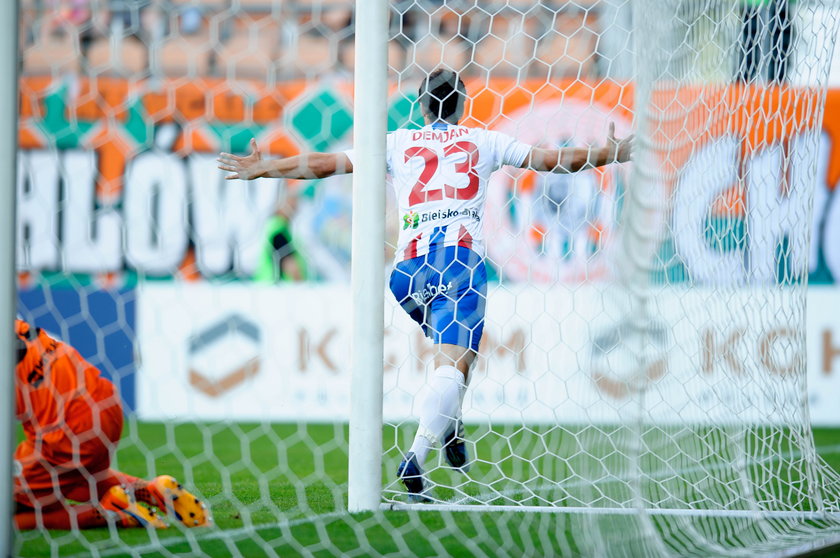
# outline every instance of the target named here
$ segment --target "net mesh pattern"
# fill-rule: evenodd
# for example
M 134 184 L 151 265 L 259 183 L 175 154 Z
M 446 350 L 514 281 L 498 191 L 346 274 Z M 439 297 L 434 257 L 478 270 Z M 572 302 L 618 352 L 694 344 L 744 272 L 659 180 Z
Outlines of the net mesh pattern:
M 98 435 L 111 468 L 145 480 L 171 474 L 212 511 L 214 527 L 190 530 L 169 515 L 169 530 L 122 529 L 107 512 L 101 529 L 17 530 L 15 551 L 21 555 L 414 555 L 749 556 L 791 552 L 840 539 L 840 477 L 820 456 L 811 431 L 806 385 L 806 294 L 812 260 L 814 186 L 826 172 L 823 113 L 840 12 L 830 1 L 618 0 L 525 3 L 408 0 L 390 3 L 388 130 L 419 129 L 425 122 L 416 98 L 419 82 L 439 67 L 462 76 L 469 96 L 462 125 L 495 130 L 541 148 L 605 145 L 610 122 L 619 138 L 636 133 L 633 161 L 566 175 L 503 167 L 488 181 L 482 222 L 488 279 L 486 324 L 460 417 L 472 468 L 465 474 L 448 465 L 443 450 L 433 450 L 423 466 L 430 504 L 412 504 L 396 472 L 417 430 L 417 404 L 428 391 L 436 348 L 386 292 L 382 512 L 347 514 L 350 312 L 350 179 L 225 181 L 216 161 L 217 152 L 248 153 L 252 137 L 268 158 L 352 148 L 355 10 L 346 0 L 55 0 L 20 4 L 20 150 L 18 166 L 18 285 L 20 318 L 75 347 L 114 387 L 126 420 L 121 439 L 104 439 L 99 427 L 64 429 L 71 446 Z M 386 261 L 397 256 L 396 235 L 411 224 L 388 189 Z M 94 504 L 101 498 L 97 466 L 71 458 Z M 36 528 L 53 509 L 35 507 Z M 84 501 L 59 499 L 70 513 Z

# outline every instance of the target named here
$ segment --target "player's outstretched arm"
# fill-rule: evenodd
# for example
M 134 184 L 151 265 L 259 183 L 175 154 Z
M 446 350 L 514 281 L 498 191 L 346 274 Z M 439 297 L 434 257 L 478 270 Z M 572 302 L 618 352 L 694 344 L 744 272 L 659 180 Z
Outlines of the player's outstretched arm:
M 353 173 L 353 164 L 345 153 L 308 153 L 286 158 L 274 159 L 263 159 L 255 139 L 251 139 L 251 152 L 246 156 L 239 156 L 222 152 L 217 159 L 219 169 L 232 173 L 225 176 L 226 180 L 251 180 L 260 178 L 318 179 L 340 174 Z
M 567 148 L 555 149 L 533 148 L 521 167 L 541 171 L 548 171 L 558 173 L 572 173 L 590 169 L 613 163 L 622 163 L 631 160 L 631 155 L 634 139 L 633 135 L 621 139 L 615 138 L 615 124 L 610 122 L 606 146 L 598 148 Z

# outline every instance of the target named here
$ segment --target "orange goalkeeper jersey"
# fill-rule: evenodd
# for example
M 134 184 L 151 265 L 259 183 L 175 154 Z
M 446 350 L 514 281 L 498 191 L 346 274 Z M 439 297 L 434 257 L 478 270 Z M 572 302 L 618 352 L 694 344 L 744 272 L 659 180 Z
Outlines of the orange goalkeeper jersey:
M 27 438 L 31 440 L 38 439 L 47 444 L 58 442 L 72 434 L 81 434 L 90 429 L 94 420 L 92 411 L 100 406 L 100 402 L 115 398 L 113 384 L 101 376 L 99 370 L 90 364 L 72 347 L 51 337 L 41 329 L 34 330 L 25 322 L 16 319 L 15 327 L 18 340 L 18 362 L 15 373 L 16 401 L 16 416 L 22 422 Z

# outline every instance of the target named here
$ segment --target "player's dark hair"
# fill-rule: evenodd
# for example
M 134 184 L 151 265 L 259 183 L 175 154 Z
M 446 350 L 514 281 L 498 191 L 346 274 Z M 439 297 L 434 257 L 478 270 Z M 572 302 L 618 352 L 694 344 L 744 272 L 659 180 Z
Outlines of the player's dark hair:
M 455 72 L 443 69 L 436 69 L 430 73 L 420 86 L 418 94 L 420 104 L 424 111 L 435 121 L 442 120 L 456 125 L 463 114 L 466 95 L 465 85 Z

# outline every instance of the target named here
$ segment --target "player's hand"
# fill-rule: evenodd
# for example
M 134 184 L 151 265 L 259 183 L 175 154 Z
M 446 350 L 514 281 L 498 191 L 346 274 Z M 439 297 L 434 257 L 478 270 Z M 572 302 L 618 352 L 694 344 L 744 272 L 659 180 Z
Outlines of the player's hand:
M 615 153 L 614 158 L 615 162 L 623 163 L 631 160 L 632 153 L 634 142 L 634 135 L 619 139 L 615 135 L 615 123 L 610 121 L 609 125 L 607 141 L 607 145 L 610 150 Z
M 217 159 L 219 169 L 233 173 L 225 176 L 225 179 L 230 180 L 240 179 L 243 180 L 251 180 L 261 177 L 265 171 L 261 153 L 254 138 L 250 141 L 251 152 L 246 156 L 242 157 L 228 153 L 222 152 Z

